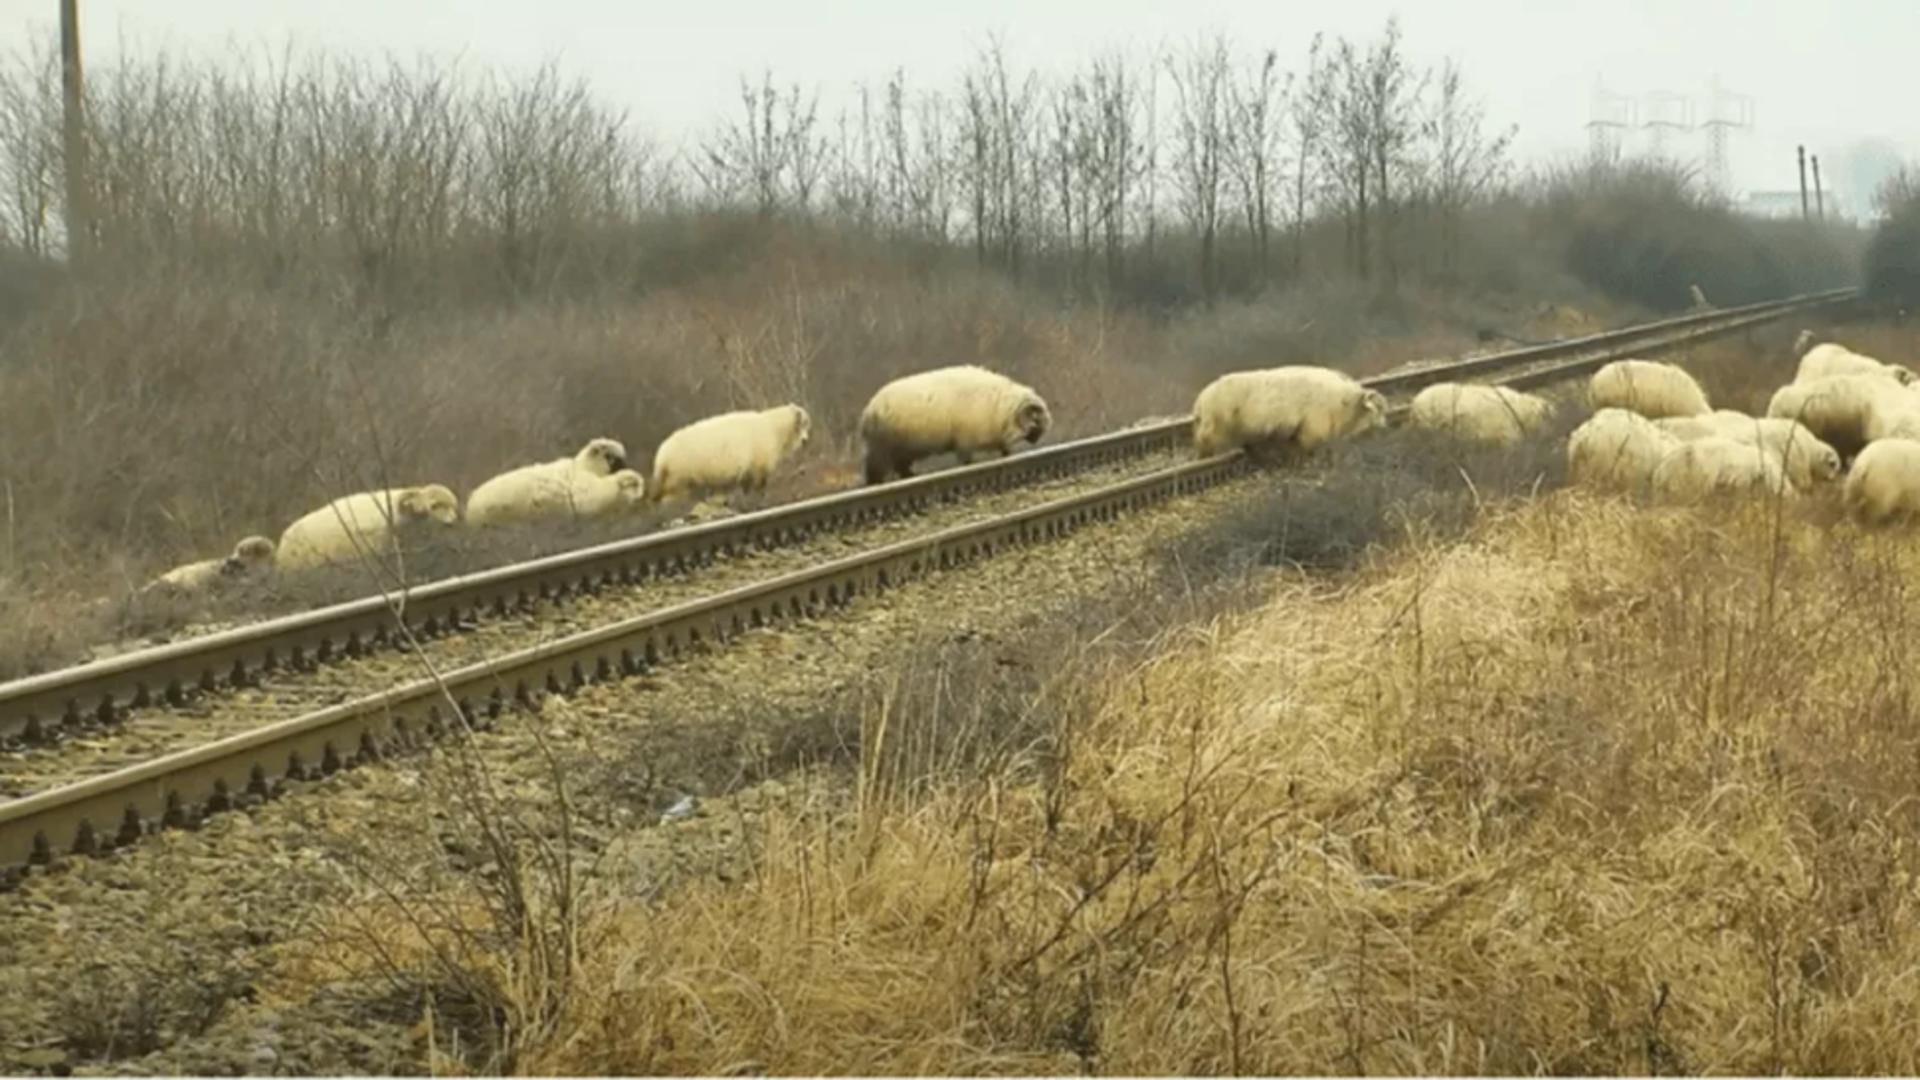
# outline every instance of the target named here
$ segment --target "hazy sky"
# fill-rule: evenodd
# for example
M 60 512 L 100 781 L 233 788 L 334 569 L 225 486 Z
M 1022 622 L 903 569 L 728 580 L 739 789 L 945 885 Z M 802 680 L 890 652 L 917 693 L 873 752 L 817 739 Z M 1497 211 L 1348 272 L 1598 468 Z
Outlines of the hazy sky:
M 1864 138 L 1885 138 L 1903 156 L 1920 158 L 1919 0 L 1355 0 L 1312 4 L 1279 0 L 968 0 L 939 4 L 875 0 L 117 0 L 79 0 L 88 63 L 109 65 L 122 47 L 208 49 L 287 40 L 355 51 L 456 54 L 486 65 L 526 68 L 552 56 L 630 112 L 643 127 L 670 140 L 702 130 L 736 104 L 737 77 L 770 65 L 777 78 L 819 87 L 827 112 L 853 82 L 882 79 L 898 65 L 919 85 L 948 85 L 990 33 L 1001 33 L 1016 64 L 1059 71 L 1108 48 L 1145 50 L 1218 30 L 1248 53 L 1271 46 L 1297 65 L 1314 31 L 1370 38 L 1391 12 L 1402 15 L 1409 52 L 1424 62 L 1455 56 L 1496 120 L 1519 125 L 1519 152 L 1528 159 L 1584 149 L 1596 78 L 1630 96 L 1665 90 L 1695 98 L 1696 120 L 1706 120 L 1710 78 L 1753 99 L 1754 128 L 1730 141 L 1735 188 L 1794 188 L 1796 142 L 1821 155 L 1830 186 L 1842 186 L 1848 146 Z M 0 0 L 0 41 L 57 26 L 57 0 Z M 1675 149 L 1694 155 L 1705 143 L 1697 132 L 1675 139 Z

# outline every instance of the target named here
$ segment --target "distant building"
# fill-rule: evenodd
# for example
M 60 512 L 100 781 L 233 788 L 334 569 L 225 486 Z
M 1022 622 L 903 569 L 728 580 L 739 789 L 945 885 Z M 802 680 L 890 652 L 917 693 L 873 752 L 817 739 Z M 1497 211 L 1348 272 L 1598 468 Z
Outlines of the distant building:
M 1772 218 L 1798 217 L 1802 212 L 1801 196 L 1797 190 L 1747 192 L 1740 206 L 1741 210 L 1751 215 Z
M 1801 196 L 1798 190 L 1779 190 L 1775 191 L 1748 191 L 1737 207 L 1743 212 L 1754 216 L 1770 218 L 1798 218 L 1802 211 Z M 1850 220 L 1843 200 L 1832 191 L 1824 194 L 1824 214 L 1827 220 Z M 1816 215 L 1821 214 L 1821 204 L 1816 198 L 1810 190 L 1807 197 L 1808 213 Z

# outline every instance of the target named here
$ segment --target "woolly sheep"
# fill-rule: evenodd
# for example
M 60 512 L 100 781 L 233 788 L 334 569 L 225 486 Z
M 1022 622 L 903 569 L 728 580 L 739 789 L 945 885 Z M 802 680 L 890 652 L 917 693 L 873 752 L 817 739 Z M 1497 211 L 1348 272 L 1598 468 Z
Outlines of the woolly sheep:
M 763 410 L 731 412 L 703 419 L 674 431 L 655 451 L 650 496 L 656 502 L 671 496 L 734 488 L 757 491 L 764 487 L 770 475 L 809 442 L 811 422 L 807 410 L 794 403 Z
M 1716 494 L 1759 490 L 1773 494 L 1784 494 L 1791 490 L 1781 466 L 1759 446 L 1717 436 L 1685 442 L 1666 453 L 1650 475 L 1651 488 L 1661 499 L 1677 502 L 1693 502 Z
M 625 510 L 645 500 L 646 480 L 635 470 L 622 469 L 609 475 L 598 475 L 571 458 L 512 470 L 483 483 L 469 495 L 466 515 L 469 525 L 482 528 L 591 519 Z
M 1795 381 L 1802 382 L 1833 375 L 1850 374 L 1881 375 L 1892 379 L 1904 386 L 1913 386 L 1920 377 L 1912 370 L 1902 365 L 1884 362 L 1832 342 L 1815 344 L 1812 332 L 1804 329 L 1795 340 L 1794 351 L 1800 356 Z
M 283 570 L 299 570 L 323 565 L 356 561 L 363 551 L 376 555 L 385 554 L 399 534 L 427 525 L 452 526 L 458 519 L 458 502 L 452 491 L 443 485 L 435 484 L 360 493 L 340 498 L 292 523 L 280 536 L 275 563 Z
M 249 536 L 238 543 L 227 557 L 198 561 L 173 568 L 152 581 L 143 591 L 172 593 L 181 595 L 201 593 L 236 580 L 258 576 L 270 570 L 274 561 L 275 545 L 271 539 L 260 536 Z
M 1662 430 L 1684 441 L 1712 438 L 1723 438 L 1760 447 L 1771 460 L 1781 464 L 1793 486 L 1803 491 L 1838 477 L 1842 468 L 1839 454 L 1799 422 L 1784 418 L 1756 418 L 1731 410 L 1717 410 L 1708 416 L 1667 418 L 1653 422 Z
M 1843 495 L 1847 509 L 1857 519 L 1868 524 L 1881 524 L 1896 519 L 1908 519 L 1920 510 L 1920 441 L 1904 438 L 1887 438 L 1870 443 L 1854 460 L 1845 480 Z
M 1680 440 L 1637 413 L 1624 409 L 1608 407 L 1600 410 L 1574 430 L 1568 442 L 1569 476 L 1574 484 L 1612 490 L 1636 491 L 1645 486 L 1665 455 L 1682 444 Z
M 1658 428 L 1682 441 L 1686 441 L 1721 436 L 1728 423 L 1716 413 L 1697 416 L 1667 417 L 1652 421 Z
M 916 462 L 951 450 L 964 466 L 987 451 L 1010 455 L 1020 442 L 1037 443 L 1051 426 L 1052 418 L 1045 400 L 1033 389 L 988 369 L 962 364 L 918 373 L 888 382 L 875 393 L 862 412 L 858 426 L 865 446 L 865 478 L 868 483 L 881 483 L 895 475 L 907 476 Z
M 593 498 L 594 480 L 607 478 L 626 468 L 626 450 L 619 441 L 607 438 L 593 438 L 572 456 L 518 467 L 493 477 L 476 487 L 468 496 L 466 514 L 469 525 L 490 526 L 580 515 L 579 500 Z
M 1907 404 L 1909 395 L 1882 375 L 1833 375 L 1787 385 L 1776 392 L 1769 403 L 1768 416 L 1796 420 L 1844 456 L 1855 453 L 1880 433 L 1877 429 Z
M 1196 398 L 1193 412 L 1195 449 L 1204 458 L 1238 447 L 1261 457 L 1283 446 L 1305 453 L 1336 439 L 1362 434 L 1385 425 L 1386 407 L 1384 396 L 1342 373 L 1321 367 L 1287 366 L 1278 368 L 1228 373 L 1206 386 Z
M 622 469 L 606 477 L 583 478 L 576 472 L 572 497 L 573 514 L 585 518 L 602 517 L 638 506 L 644 502 L 647 491 L 646 479 L 634 469 Z
M 1543 426 L 1554 410 L 1547 399 L 1503 387 L 1443 382 L 1424 388 L 1412 401 L 1409 422 L 1416 427 L 1450 433 L 1462 438 L 1499 445 L 1510 445 Z
M 1628 359 L 1608 363 L 1597 371 L 1590 380 L 1589 395 L 1592 406 L 1597 410 L 1610 407 L 1630 410 L 1650 419 L 1707 414 L 1711 411 L 1706 395 L 1695 380 L 1684 370 L 1674 365 L 1650 361 Z

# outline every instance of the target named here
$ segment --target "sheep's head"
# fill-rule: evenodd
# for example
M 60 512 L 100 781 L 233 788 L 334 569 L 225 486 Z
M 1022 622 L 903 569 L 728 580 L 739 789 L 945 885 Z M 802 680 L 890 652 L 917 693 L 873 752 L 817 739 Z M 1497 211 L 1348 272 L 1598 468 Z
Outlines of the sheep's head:
M 1914 384 L 1919 376 L 1911 369 L 1903 365 L 1891 364 L 1886 365 L 1889 374 L 1903 386 L 1910 386 Z
M 1022 439 L 1031 444 L 1036 443 L 1044 436 L 1051 426 L 1051 414 L 1045 402 L 1036 392 L 1027 391 L 1020 405 L 1014 413 L 1014 425 Z
M 1842 474 L 1842 463 L 1838 452 L 1831 446 L 1821 443 L 1815 447 L 1810 459 L 1809 472 L 1814 479 L 1825 482 L 1837 479 Z
M 245 574 L 261 571 L 271 565 L 275 550 L 274 541 L 258 535 L 247 537 L 238 543 L 222 568 L 222 574 Z
M 409 490 L 400 500 L 398 509 L 407 520 L 418 521 L 429 519 L 443 525 L 453 525 L 458 519 L 458 502 L 452 491 L 443 485 L 435 484 Z
M 636 471 L 629 469 L 623 469 L 612 474 L 610 478 L 615 484 L 620 504 L 630 506 L 637 505 L 643 501 L 646 493 L 645 479 Z
M 595 438 L 587 443 L 574 457 L 578 465 L 594 475 L 608 476 L 627 467 L 626 452 L 623 444 L 611 438 Z
M 1359 414 L 1353 430 L 1356 434 L 1385 427 L 1387 422 L 1387 403 L 1383 394 L 1376 390 L 1367 389 L 1362 391 L 1359 400 Z
M 785 407 L 790 413 L 790 450 L 796 451 L 806 446 L 810 439 L 811 429 L 811 418 L 809 412 L 801 405 L 793 404 Z

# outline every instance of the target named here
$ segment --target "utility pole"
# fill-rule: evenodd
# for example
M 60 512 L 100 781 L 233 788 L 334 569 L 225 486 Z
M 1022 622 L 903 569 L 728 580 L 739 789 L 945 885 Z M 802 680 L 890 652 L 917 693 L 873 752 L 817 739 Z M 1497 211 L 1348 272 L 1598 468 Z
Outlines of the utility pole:
M 1817 217 L 1819 221 L 1824 222 L 1824 201 L 1820 167 L 1818 155 L 1816 154 L 1811 157 L 1814 182 L 1815 202 Z
M 63 166 L 66 203 L 65 217 L 69 265 L 79 265 L 92 241 L 92 223 L 88 163 L 88 147 L 85 135 L 83 108 L 83 80 L 79 36 L 77 0 L 60 0 L 60 34 L 63 92 Z
M 1797 146 L 1800 198 L 1801 197 L 1803 222 L 1810 220 L 1807 181 L 1807 157 L 1804 145 Z

